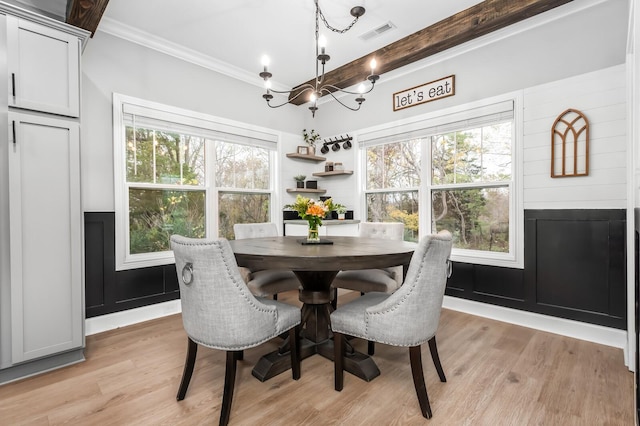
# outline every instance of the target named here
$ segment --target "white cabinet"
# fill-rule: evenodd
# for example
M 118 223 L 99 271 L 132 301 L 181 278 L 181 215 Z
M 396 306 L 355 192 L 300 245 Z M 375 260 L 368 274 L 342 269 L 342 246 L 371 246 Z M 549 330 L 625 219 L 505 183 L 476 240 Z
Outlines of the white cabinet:
M 82 235 L 81 230 L 79 126 L 77 122 L 56 118 L 9 112 L 9 195 L 11 299 L 12 363 L 17 363 L 80 347 L 83 343 Z
M 32 13 L 0 1 L 0 59 L 0 79 L 8 83 L 0 85 L 0 133 L 4 142 L 0 147 L 0 384 L 83 360 L 84 332 L 84 289 L 83 220 L 80 196 L 80 142 L 79 137 L 80 65 L 79 60 L 82 42 L 88 39 L 89 32 Z
M 80 100 L 79 65 L 80 41 L 76 36 L 23 19 L 7 15 L 7 57 L 9 106 L 74 117 L 78 117 Z

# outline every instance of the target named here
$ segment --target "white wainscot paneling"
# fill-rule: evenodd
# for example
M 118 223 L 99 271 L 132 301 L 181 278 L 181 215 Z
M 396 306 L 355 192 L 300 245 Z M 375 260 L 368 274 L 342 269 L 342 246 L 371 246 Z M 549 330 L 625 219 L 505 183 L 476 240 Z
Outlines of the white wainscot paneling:
M 564 208 L 624 208 L 626 204 L 626 95 L 625 70 L 622 65 L 524 90 L 523 197 L 525 209 Z M 550 178 L 551 140 L 551 127 L 558 115 L 568 108 L 578 109 L 586 115 L 590 124 L 590 134 L 589 177 Z

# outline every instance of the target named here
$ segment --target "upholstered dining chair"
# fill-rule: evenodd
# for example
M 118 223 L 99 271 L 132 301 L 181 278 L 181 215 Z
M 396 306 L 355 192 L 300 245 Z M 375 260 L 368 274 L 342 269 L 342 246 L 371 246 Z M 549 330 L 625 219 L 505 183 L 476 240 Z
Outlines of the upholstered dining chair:
M 452 237 L 448 231 L 442 231 L 437 234 L 427 236 L 422 239 L 412 257 L 404 283 L 394 294 L 375 292 L 368 293 L 338 308 L 330 315 L 331 325 L 334 336 L 335 390 L 342 391 L 344 383 L 343 377 L 345 336 L 353 336 L 393 346 L 409 347 L 411 369 L 415 388 L 422 414 L 426 418 L 431 418 L 432 414 L 423 373 L 421 355 L 421 344 L 428 342 L 433 361 L 441 382 L 447 381 L 438 356 L 435 336 L 439 321 L 442 303 L 447 279 L 450 274 L 450 257 L 452 245 Z
M 273 270 L 251 271 L 245 267 L 240 267 L 240 272 L 247 285 L 253 294 L 258 297 L 267 297 L 272 295 L 274 300 L 277 300 L 277 294 L 282 292 L 299 289 L 300 282 L 292 271 L 282 270 Z M 277 227 L 275 223 L 245 223 L 241 224 L 234 224 L 234 233 L 236 239 L 271 237 L 278 236 Z
M 170 239 L 174 254 L 180 292 L 183 325 L 188 337 L 188 349 L 182 378 L 177 397 L 178 402 L 184 399 L 193 373 L 198 345 L 226 351 L 226 369 L 221 411 L 219 425 L 226 425 L 229 420 L 234 388 L 237 360 L 242 359 L 243 350 L 257 346 L 289 330 L 290 349 L 293 380 L 300 378 L 299 342 L 297 338 L 301 319 L 299 307 L 272 300 L 254 297 L 240 276 L 232 249 L 227 239 L 195 239 L 174 235 Z
M 377 292 L 392 293 L 402 284 L 403 276 L 402 266 L 388 268 L 342 271 L 335 277 L 332 283 L 333 291 L 333 299 L 332 304 L 335 310 L 337 306 L 338 288 L 340 288 L 358 291 L 362 294 L 370 292 Z M 367 238 L 377 238 L 385 240 L 389 239 L 394 240 L 403 240 L 404 234 L 404 224 L 399 222 L 361 222 L 359 228 L 359 236 Z M 373 342 L 369 342 L 368 349 L 368 354 L 373 355 L 375 350 L 375 346 Z
M 362 294 L 374 291 L 390 293 L 396 290 L 402 284 L 402 266 L 380 269 L 371 269 L 344 271 L 340 271 L 332 283 L 335 292 L 338 288 L 350 289 L 361 292 Z M 399 240 L 403 240 L 404 230 L 404 224 L 399 222 L 362 222 L 359 226 L 359 237 L 386 239 Z

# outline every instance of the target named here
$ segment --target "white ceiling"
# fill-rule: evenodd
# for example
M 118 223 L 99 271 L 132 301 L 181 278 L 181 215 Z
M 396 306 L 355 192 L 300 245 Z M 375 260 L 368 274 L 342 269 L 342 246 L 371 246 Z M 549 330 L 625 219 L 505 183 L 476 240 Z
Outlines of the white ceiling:
M 313 0 L 110 0 L 98 29 L 112 33 L 135 32 L 139 38 L 172 45 L 215 60 L 255 75 L 261 71 L 261 57 L 266 54 L 270 57 L 274 82 L 289 87 L 311 79 L 315 74 L 315 8 Z M 327 72 L 480 2 L 482 0 L 354 0 L 347 2 L 340 0 L 319 0 L 319 4 L 330 24 L 341 29 L 351 22 L 350 8 L 360 5 L 366 7 L 366 13 L 348 33 L 338 34 L 328 31 L 321 22 L 321 31 L 327 38 L 327 53 L 331 56 Z M 49 13 L 59 13 L 63 17 L 67 0 L 13 0 L 22 3 L 41 8 Z M 366 42 L 360 36 L 389 22 L 396 28 Z

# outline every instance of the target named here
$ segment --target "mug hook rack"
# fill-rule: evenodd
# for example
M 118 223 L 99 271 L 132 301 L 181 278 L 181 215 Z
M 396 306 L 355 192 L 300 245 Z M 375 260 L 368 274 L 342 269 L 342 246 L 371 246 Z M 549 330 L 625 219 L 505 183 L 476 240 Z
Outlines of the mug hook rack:
M 323 145 L 321 149 L 321 153 L 325 154 L 329 152 L 329 145 L 332 151 L 336 152 L 340 150 L 340 145 L 342 142 L 342 148 L 346 150 L 350 149 L 352 146 L 351 142 L 353 138 L 347 134 L 346 136 L 342 136 L 333 138 L 325 139 L 323 141 Z

